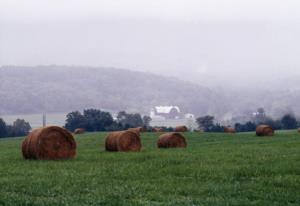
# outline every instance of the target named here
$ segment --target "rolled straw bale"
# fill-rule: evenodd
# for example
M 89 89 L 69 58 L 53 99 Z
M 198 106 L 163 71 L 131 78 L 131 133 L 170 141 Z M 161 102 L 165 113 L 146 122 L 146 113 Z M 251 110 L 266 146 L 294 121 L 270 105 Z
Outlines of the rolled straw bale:
M 45 159 L 54 160 L 67 159 L 74 158 L 76 154 L 76 143 L 71 133 L 65 129 L 60 127 L 54 126 L 49 126 L 33 130 L 25 139 L 22 144 L 22 151 L 24 159 Z
M 256 135 L 259 136 L 272 136 L 274 135 L 274 131 L 272 127 L 268 125 L 259 125 L 258 127 L 257 125 L 256 131 Z
M 74 130 L 74 134 L 81 134 L 85 133 L 85 129 L 83 128 L 78 128 Z
M 177 132 L 187 132 L 188 130 L 188 128 L 186 126 L 182 125 L 183 126 L 179 126 L 175 127 L 174 131 Z
M 133 152 L 142 150 L 141 149 L 142 145 L 141 146 L 140 134 L 134 131 L 130 131 L 129 130 L 125 131 L 121 131 L 113 132 L 109 133 L 107 137 L 106 138 L 105 145 L 106 151 L 133 151 Z
M 143 132 L 146 132 L 146 129 L 143 127 L 139 127 L 135 128 L 130 128 L 127 130 L 132 131 L 133 131 L 139 134 Z
M 174 148 L 181 147 L 185 148 L 187 145 L 185 138 L 181 133 L 175 132 L 169 132 L 171 133 L 166 133 L 160 136 L 157 142 L 158 149 L 159 148 Z
M 229 127 L 225 127 L 224 130 L 225 133 L 236 133 L 236 130 L 233 128 Z
M 155 129 L 154 127 L 152 131 L 155 132 L 164 132 L 164 129 L 163 128 L 155 127 Z

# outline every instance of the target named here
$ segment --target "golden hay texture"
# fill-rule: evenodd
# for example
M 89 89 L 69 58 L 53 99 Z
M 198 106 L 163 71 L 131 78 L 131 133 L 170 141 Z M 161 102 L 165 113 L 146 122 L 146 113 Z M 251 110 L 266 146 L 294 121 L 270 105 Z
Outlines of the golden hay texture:
M 160 136 L 157 142 L 158 149 L 159 148 L 175 148 L 180 147 L 185 148 L 187 145 L 185 138 L 181 133 L 175 132 L 170 132 L 172 133 L 167 133 Z
M 162 128 L 156 127 L 151 130 L 154 132 L 164 132 L 164 129 Z
M 106 151 L 134 151 L 132 152 L 140 151 L 142 146 L 141 144 L 140 135 L 134 131 L 132 131 L 126 130 L 128 131 L 123 131 L 113 132 L 109 133 L 107 137 L 106 138 L 105 145 Z
M 225 133 L 236 133 L 236 130 L 233 128 L 229 127 L 225 127 L 224 130 Z
M 188 130 L 188 128 L 186 126 L 182 125 L 183 126 L 179 126 L 175 127 L 174 131 L 177 132 L 187 132 Z
M 256 135 L 259 136 L 272 136 L 274 135 L 274 131 L 272 127 L 268 125 L 259 125 L 258 127 L 257 125 L 256 131 Z
M 75 128 L 74 134 L 81 134 L 85 133 L 85 129 L 83 128 L 77 128 L 76 130 Z
M 71 133 L 65 129 L 60 127 L 54 126 L 49 126 L 33 130 L 25 139 L 22 144 L 22 151 L 24 159 L 43 159 L 54 160 L 67 159 L 74 158 L 76 154 L 76 143 Z

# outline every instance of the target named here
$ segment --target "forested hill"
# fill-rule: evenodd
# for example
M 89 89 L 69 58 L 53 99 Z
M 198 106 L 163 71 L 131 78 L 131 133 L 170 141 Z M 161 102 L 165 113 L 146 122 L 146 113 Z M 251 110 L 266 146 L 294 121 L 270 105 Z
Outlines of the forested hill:
M 150 108 L 156 105 L 177 105 L 181 107 L 184 112 L 192 112 L 198 115 L 208 113 L 217 113 L 220 109 L 217 104 L 220 95 L 207 88 L 169 77 L 164 77 L 147 73 L 111 68 L 103 68 L 63 66 L 40 66 L 32 67 L 10 66 L 0 67 L 0 98 L 1 102 L 0 111 L 0 115 L 5 114 L 36 113 L 44 111 L 51 112 L 66 112 L 74 110 L 81 110 L 85 108 L 97 108 L 115 111 L 125 110 L 131 112 L 140 112 L 146 114 L 149 112 Z
M 199 84 L 194 84 L 170 77 L 160 76 L 149 73 L 139 72 L 121 69 L 109 68 L 82 67 L 68 66 L 57 66 L 38 66 L 34 67 L 12 66 L 4 66 L 0 67 L 0 115 L 9 114 L 19 114 L 49 112 L 67 112 L 75 110 L 82 110 L 86 108 L 95 108 L 107 110 L 113 112 L 124 110 L 131 112 L 138 112 L 144 114 L 149 114 L 150 108 L 157 105 L 177 105 L 186 113 L 191 112 L 197 116 L 209 114 L 215 116 L 219 120 L 226 120 L 232 117 L 247 118 L 259 107 L 264 107 L 268 115 L 278 118 L 287 113 L 294 112 L 299 118 L 300 112 L 300 90 L 297 84 L 291 84 L 296 80 L 290 79 L 286 81 L 286 87 L 272 89 L 271 83 L 268 88 L 260 87 L 252 89 L 231 88 L 225 85 L 221 88 L 215 89 L 204 87 L 199 79 Z

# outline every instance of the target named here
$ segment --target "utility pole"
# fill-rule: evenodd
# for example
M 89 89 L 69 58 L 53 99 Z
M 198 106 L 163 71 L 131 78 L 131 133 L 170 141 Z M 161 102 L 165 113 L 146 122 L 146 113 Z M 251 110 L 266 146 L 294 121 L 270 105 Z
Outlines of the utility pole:
M 47 126 L 46 125 L 46 113 L 43 113 L 42 119 L 43 127 Z

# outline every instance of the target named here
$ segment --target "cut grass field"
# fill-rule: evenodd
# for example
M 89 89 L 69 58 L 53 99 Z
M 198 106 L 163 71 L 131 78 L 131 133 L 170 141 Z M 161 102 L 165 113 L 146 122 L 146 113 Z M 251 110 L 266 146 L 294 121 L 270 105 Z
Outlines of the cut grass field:
M 159 134 L 151 133 L 142 134 L 143 151 L 138 153 L 119 153 L 105 152 L 104 147 L 105 133 L 91 133 L 75 136 L 78 145 L 77 156 L 74 160 L 58 161 L 43 161 L 23 160 L 21 153 L 21 143 L 23 138 L 0 139 L 0 205 L 273 205 L 300 205 L 300 135 L 294 131 L 276 133 L 275 137 L 257 137 L 252 133 L 231 134 L 213 133 L 186 133 L 188 145 L 187 149 L 157 149 L 155 144 Z

